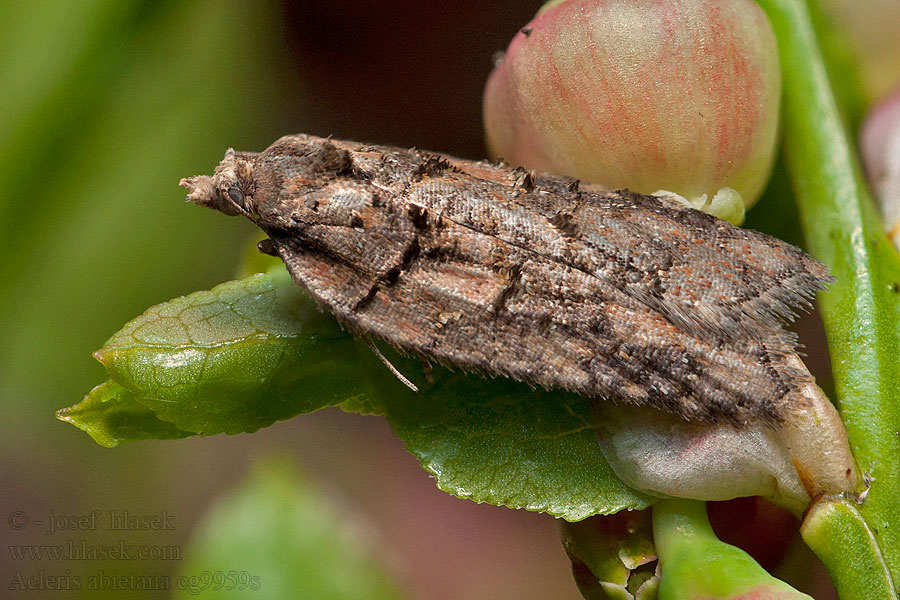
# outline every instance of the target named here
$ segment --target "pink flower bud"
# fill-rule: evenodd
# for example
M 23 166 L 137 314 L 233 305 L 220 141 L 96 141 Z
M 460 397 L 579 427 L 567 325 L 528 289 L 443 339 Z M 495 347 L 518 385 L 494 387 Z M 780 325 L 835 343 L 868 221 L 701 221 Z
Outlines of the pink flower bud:
M 775 37 L 764 13 L 753 0 L 563 0 L 548 4 L 513 40 L 487 82 L 484 98 L 484 113 L 487 141 L 491 152 L 511 162 L 616 187 L 649 193 L 666 190 L 684 198 L 688 204 L 739 223 L 745 207 L 755 202 L 766 184 L 774 155 L 780 92 L 780 74 Z
M 862 125 L 860 136 L 861 153 L 866 173 L 880 207 L 886 231 L 896 246 L 900 249 L 900 87 L 895 92 L 870 111 Z

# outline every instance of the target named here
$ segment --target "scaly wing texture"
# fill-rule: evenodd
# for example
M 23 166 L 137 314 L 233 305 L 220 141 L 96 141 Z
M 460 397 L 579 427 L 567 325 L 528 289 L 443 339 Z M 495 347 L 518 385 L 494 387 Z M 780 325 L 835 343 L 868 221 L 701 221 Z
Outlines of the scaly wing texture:
M 797 366 L 794 337 L 780 325 L 829 281 L 825 267 L 796 248 L 765 235 L 742 229 L 666 199 L 606 190 L 557 177 L 414 151 L 289 135 L 255 158 L 253 170 L 258 190 L 252 217 L 270 236 L 295 280 L 358 334 L 379 336 L 403 351 L 445 364 L 486 374 L 507 376 L 536 385 L 659 408 L 692 419 L 741 425 L 755 420 L 775 425 L 804 401 L 798 390 L 812 382 L 808 372 Z

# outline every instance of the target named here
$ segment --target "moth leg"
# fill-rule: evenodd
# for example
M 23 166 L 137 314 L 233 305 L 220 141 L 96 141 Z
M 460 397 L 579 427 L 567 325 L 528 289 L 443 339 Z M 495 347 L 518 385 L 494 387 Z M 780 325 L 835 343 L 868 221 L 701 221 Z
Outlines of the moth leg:
M 370 348 L 381 361 L 391 372 L 395 377 L 414 392 L 418 392 L 418 387 L 414 384 L 394 367 L 392 363 L 386 358 L 371 340 L 367 340 L 367 343 Z
M 280 259 L 280 255 L 277 250 L 272 240 L 268 238 L 261 240 L 257 243 L 257 250 L 263 254 L 275 257 Z

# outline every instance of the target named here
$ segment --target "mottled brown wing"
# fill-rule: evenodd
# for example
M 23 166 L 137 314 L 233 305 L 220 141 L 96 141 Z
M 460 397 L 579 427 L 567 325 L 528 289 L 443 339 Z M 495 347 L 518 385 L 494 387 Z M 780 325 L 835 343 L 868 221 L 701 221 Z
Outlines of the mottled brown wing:
M 447 365 L 598 397 L 654 406 L 688 418 L 741 425 L 752 421 L 776 424 L 803 401 L 798 389 L 811 383 L 809 373 L 797 367 L 794 338 L 781 327 L 781 320 L 803 305 L 829 280 L 825 267 L 794 247 L 764 235 L 744 230 L 668 200 L 600 188 L 557 177 L 422 152 L 289 135 L 243 163 L 227 156 L 214 177 L 186 180 L 194 201 L 220 209 L 226 193 L 247 203 L 225 207 L 252 218 L 271 238 L 295 280 L 357 334 L 379 336 L 401 350 Z
M 823 289 L 829 278 L 825 267 L 798 249 L 774 238 L 732 226 L 726 222 L 668 200 L 625 192 L 595 193 L 570 191 L 561 178 L 538 175 L 532 190 L 517 188 L 501 170 L 491 179 L 474 179 L 464 173 L 451 172 L 410 185 L 406 198 L 463 226 L 496 237 L 508 243 L 538 251 L 552 260 L 595 276 L 660 313 L 687 332 L 713 339 L 737 341 L 748 337 L 791 352 L 797 343 L 792 334 L 781 328 L 782 319 L 794 317 L 793 307 L 807 308 L 816 291 Z
M 612 398 L 630 403 L 651 405 L 693 420 L 724 421 L 739 425 L 751 419 L 777 423 L 784 413 L 789 394 L 804 375 L 780 365 L 782 353 L 770 349 L 765 343 L 748 339 L 739 344 L 711 341 L 683 331 L 663 316 L 602 279 L 452 222 L 441 227 L 425 229 L 417 235 L 419 250 L 393 283 L 360 282 L 355 272 L 289 243 L 281 251 L 293 276 L 356 332 L 377 335 L 400 349 L 444 364 L 491 375 L 507 376 L 547 388 L 562 388 L 591 397 Z M 334 290 L 354 291 L 350 296 Z M 337 279 L 325 281 L 323 274 Z

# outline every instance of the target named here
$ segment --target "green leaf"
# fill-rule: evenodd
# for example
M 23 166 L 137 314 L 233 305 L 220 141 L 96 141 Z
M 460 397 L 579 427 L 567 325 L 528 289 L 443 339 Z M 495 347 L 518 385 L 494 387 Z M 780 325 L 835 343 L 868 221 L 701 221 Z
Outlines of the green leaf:
M 111 448 L 126 442 L 147 439 L 177 439 L 191 436 L 195 433 L 182 431 L 170 423 L 160 420 L 154 412 L 136 400 L 133 393 L 110 380 L 92 389 L 82 402 L 70 407 L 59 410 L 56 415 L 60 420 L 68 422 L 86 432 L 100 445 Z
M 886 236 L 861 174 L 855 148 L 845 129 L 804 0 L 759 0 L 771 20 L 778 39 L 784 78 L 784 121 L 785 151 L 800 208 L 802 224 L 812 253 L 829 265 L 837 281 L 821 296 L 820 303 L 832 360 L 839 409 L 846 426 L 856 459 L 874 478 L 867 500 L 860 508 L 860 513 L 872 529 L 895 581 L 900 583 L 900 527 L 886 525 L 895 522 L 900 510 L 900 436 L 896 435 L 900 417 L 900 367 L 900 257 Z
M 655 499 L 632 490 L 618 479 L 606 461 L 595 438 L 596 423 L 593 419 L 590 400 L 573 394 L 535 390 L 521 383 L 501 378 L 491 380 L 435 368 L 432 383 L 421 383 L 418 395 L 393 382 L 382 383 L 382 408 L 397 435 L 406 442 L 407 449 L 419 459 L 424 469 L 433 475 L 440 489 L 458 497 L 510 507 L 550 513 L 570 521 L 577 521 L 596 514 L 610 514 L 621 510 L 647 508 Z M 416 363 L 392 358 L 408 377 L 415 379 Z
M 203 434 L 251 432 L 281 420 L 343 402 L 365 393 L 365 377 L 348 376 L 357 361 L 357 344 L 331 317 L 318 311 L 309 299 L 300 294 L 284 271 L 255 275 L 244 280 L 225 283 L 209 291 L 198 292 L 153 307 L 124 326 L 96 353 L 114 382 L 134 393 L 135 401 L 151 410 L 158 419 L 172 424 L 179 430 Z
M 823 562 L 831 575 L 841 600 L 897 600 L 897 595 L 893 588 L 891 576 L 874 535 L 855 506 L 844 498 L 830 499 L 819 500 L 810 507 L 801 526 L 801 534 L 804 540 Z
M 372 530 L 354 519 L 346 504 L 334 502 L 300 476 L 290 462 L 270 460 L 258 466 L 239 488 L 221 499 L 210 509 L 193 533 L 191 542 L 185 552 L 186 559 L 172 579 L 174 588 L 183 588 L 173 598 L 265 598 L 269 600 L 293 600 L 299 598 L 362 600 L 399 599 L 404 597 L 377 558 L 386 554 L 372 535 Z

